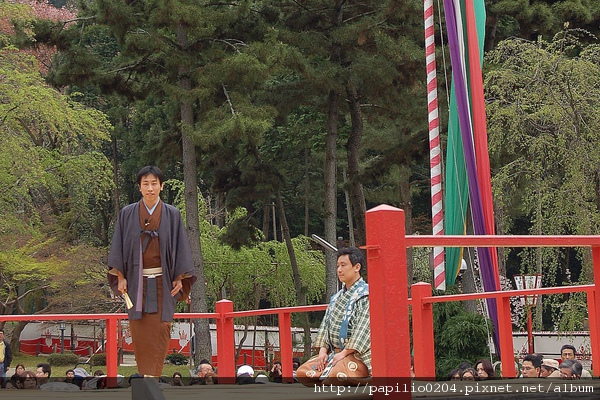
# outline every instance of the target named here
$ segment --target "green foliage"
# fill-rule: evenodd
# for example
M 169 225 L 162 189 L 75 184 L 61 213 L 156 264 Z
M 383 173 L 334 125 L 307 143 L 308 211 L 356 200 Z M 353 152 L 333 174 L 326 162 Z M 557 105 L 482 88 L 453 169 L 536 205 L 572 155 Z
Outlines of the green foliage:
M 492 49 L 498 41 L 511 37 L 516 37 L 535 40 L 539 37 L 550 38 L 566 26 L 577 29 L 589 29 L 593 34 L 598 35 L 598 22 L 600 18 L 600 7 L 595 0 L 565 0 L 561 1 L 545 0 L 533 2 L 521 0 L 486 0 L 487 17 L 486 26 L 486 49 Z
M 44 219 L 45 227 L 71 240 L 90 229 L 97 217 L 95 211 L 108 199 L 112 185 L 109 160 L 98 151 L 109 135 L 110 126 L 103 114 L 96 110 L 84 107 L 46 85 L 43 81 L 34 58 L 10 48 L 0 49 L 0 75 L 5 77 L 0 83 L 0 92 L 5 100 L 0 105 L 0 127 L 6 134 L 0 140 L 0 164 L 2 168 L 0 180 L 5 189 L 0 197 L 0 214 L 9 216 L 0 223 L 0 233 L 9 235 L 40 224 L 41 215 L 49 212 L 56 220 Z M 19 224 L 5 226 L 4 221 L 14 222 Z M 46 208 L 37 206 L 43 203 Z
M 90 360 L 90 364 L 93 366 L 106 366 L 106 354 L 104 353 L 98 353 L 91 356 Z
M 254 219 L 247 216 L 242 216 L 232 220 L 227 224 L 227 228 L 222 232 L 219 238 L 225 245 L 231 246 L 234 250 L 238 250 L 244 246 L 250 247 L 258 244 L 263 238 L 262 232 L 256 228 L 256 222 Z
M 490 149 L 493 166 L 493 185 L 496 207 L 503 216 L 500 232 L 508 233 L 517 228 L 515 221 L 528 220 L 530 234 L 559 235 L 574 234 L 587 235 L 600 233 L 600 203 L 597 190 L 600 173 L 600 118 L 597 111 L 600 106 L 600 64 L 598 54 L 599 43 L 585 44 L 580 38 L 591 38 L 580 30 L 564 30 L 550 42 L 541 41 L 506 40 L 486 57 L 492 68 L 485 78 Z M 521 266 L 512 270 L 543 273 L 543 286 L 560 285 L 571 280 L 567 273 L 567 267 L 573 273 L 572 282 L 588 282 L 591 269 L 591 257 L 588 249 L 574 249 L 580 269 L 569 262 L 569 252 L 558 249 L 526 249 L 519 253 Z M 544 325 L 552 328 L 573 325 L 558 304 L 565 300 L 560 296 L 544 303 L 548 316 Z
M 430 256 L 432 248 L 419 247 L 415 247 L 413 250 L 413 282 L 421 282 L 432 283 L 433 277 L 430 265 Z
M 0 297 L 4 300 L 0 305 L 0 313 L 5 314 L 10 314 L 16 311 L 20 313 L 32 313 L 43 308 L 43 295 L 51 292 L 58 287 L 52 281 L 53 276 L 63 273 L 66 264 L 52 255 L 47 254 L 48 249 L 52 247 L 55 240 L 49 240 L 42 243 L 32 239 L 28 244 L 20 244 L 19 248 L 0 250 Z M 39 259 L 34 256 L 38 254 L 46 254 L 45 259 Z
M 67 366 L 69 365 L 74 366 L 79 360 L 79 356 L 73 353 L 67 353 L 63 353 L 65 354 L 56 353 L 49 355 L 47 359 L 48 364 L 52 366 Z
M 174 365 L 186 365 L 188 362 L 189 358 L 183 354 L 179 353 L 169 353 L 166 357 L 166 361 Z
M 238 251 L 217 240 L 223 230 L 211 225 L 204 224 L 202 232 L 202 244 L 205 272 L 208 285 L 209 304 L 224 298 L 232 300 L 237 310 L 258 308 L 260 298 L 268 298 L 272 307 L 297 306 L 292 271 L 285 243 L 273 241 L 260 243 L 253 247 L 241 247 Z M 324 258 L 322 253 L 310 249 L 308 238 L 302 236 L 292 239 L 295 248 L 302 282 L 309 302 L 319 301 L 325 289 L 325 277 Z
M 464 311 L 463 305 L 459 302 L 445 302 L 443 303 L 435 303 L 433 307 L 434 317 L 435 356 L 436 362 L 436 375 L 440 378 L 445 378 L 450 371 L 455 368 L 463 361 L 468 361 L 472 363 L 482 358 L 489 358 L 488 340 L 493 333 L 493 326 L 489 320 L 481 314 Z M 446 294 L 451 294 L 456 290 L 450 287 Z

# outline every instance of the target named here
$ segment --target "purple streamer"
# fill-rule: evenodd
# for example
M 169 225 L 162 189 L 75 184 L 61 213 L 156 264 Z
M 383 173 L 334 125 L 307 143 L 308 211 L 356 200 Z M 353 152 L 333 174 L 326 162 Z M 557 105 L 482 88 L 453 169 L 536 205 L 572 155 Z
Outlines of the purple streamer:
M 451 0 L 444 0 L 444 6 L 448 38 L 457 104 L 459 121 L 466 163 L 469 185 L 469 194 L 473 219 L 475 235 L 487 235 L 485 224 L 483 209 L 477 175 L 477 171 L 472 134 L 472 129 L 469 112 L 469 99 L 464 78 L 462 60 L 460 56 L 456 14 Z M 484 290 L 488 292 L 500 290 L 496 287 L 493 266 L 489 248 L 477 248 L 479 262 Z M 497 306 L 495 299 L 487 299 L 488 311 L 494 327 L 494 333 L 493 337 L 497 354 L 500 353 Z

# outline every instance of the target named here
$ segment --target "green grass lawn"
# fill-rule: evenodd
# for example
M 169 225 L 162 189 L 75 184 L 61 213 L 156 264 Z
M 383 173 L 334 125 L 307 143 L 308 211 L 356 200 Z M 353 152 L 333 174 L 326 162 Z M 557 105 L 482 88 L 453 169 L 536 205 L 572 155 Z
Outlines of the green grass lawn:
M 47 356 L 32 356 L 20 353 L 15 354 L 11 363 L 11 368 L 14 368 L 19 363 L 23 364 L 27 370 L 35 371 L 37 364 L 47 362 Z M 171 377 L 175 371 L 179 371 L 183 377 L 189 377 L 189 365 L 180 365 L 164 364 L 163 376 Z M 65 376 L 65 372 L 69 369 L 73 369 L 74 365 L 68 366 L 52 366 L 52 378 L 61 378 Z M 137 372 L 137 368 L 134 366 L 118 366 L 118 374 L 122 375 L 127 377 Z M 106 372 L 106 366 L 94 366 L 91 371 L 100 370 Z M 89 371 L 89 366 L 85 365 L 80 366 L 84 368 Z

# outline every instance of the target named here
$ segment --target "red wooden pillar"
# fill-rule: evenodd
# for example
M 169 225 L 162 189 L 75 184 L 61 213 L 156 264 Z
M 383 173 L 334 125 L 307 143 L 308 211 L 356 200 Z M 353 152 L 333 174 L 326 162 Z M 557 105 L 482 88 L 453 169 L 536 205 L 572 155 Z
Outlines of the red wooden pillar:
M 283 312 L 279 314 L 279 335 L 281 360 L 282 366 L 283 382 L 293 383 L 293 367 L 292 363 L 293 357 L 291 323 L 291 314 L 289 313 Z
M 595 245 L 592 249 L 592 253 L 594 277 L 594 291 L 588 294 L 588 316 L 590 339 L 592 358 L 592 368 L 595 376 L 600 376 L 600 319 L 597 313 L 600 312 L 600 247 Z
M 120 321 L 115 317 L 110 317 L 106 319 L 106 344 L 105 348 L 107 373 L 107 387 L 117 387 L 117 381 L 118 367 L 117 363 L 118 353 L 117 345 L 118 341 L 117 326 Z
M 502 378 L 512 378 L 516 377 L 514 354 L 514 346 L 512 336 L 512 323 L 510 309 L 510 298 L 508 297 L 495 298 L 496 300 L 498 315 L 498 323 L 500 347 L 500 354 L 502 374 Z
M 412 285 L 412 316 L 413 338 L 414 366 L 415 376 L 421 379 L 435 379 L 434 331 L 433 320 L 433 312 L 432 303 L 423 303 L 423 298 L 432 297 L 432 289 L 430 284 L 422 282 Z
M 235 364 L 235 336 L 234 321 L 232 317 L 226 317 L 225 314 L 233 312 L 233 303 L 229 300 L 221 300 L 216 303 L 216 313 L 220 314 L 216 321 L 217 339 L 217 356 L 219 383 L 231 384 L 235 383 L 235 375 L 236 371 Z
M 408 290 L 404 210 L 386 205 L 381 205 L 366 212 L 367 258 L 370 306 L 372 369 L 374 384 L 394 383 L 391 378 L 400 379 L 401 383 L 407 383 L 410 389 L 410 344 Z M 411 399 L 411 392 L 401 393 L 399 398 Z

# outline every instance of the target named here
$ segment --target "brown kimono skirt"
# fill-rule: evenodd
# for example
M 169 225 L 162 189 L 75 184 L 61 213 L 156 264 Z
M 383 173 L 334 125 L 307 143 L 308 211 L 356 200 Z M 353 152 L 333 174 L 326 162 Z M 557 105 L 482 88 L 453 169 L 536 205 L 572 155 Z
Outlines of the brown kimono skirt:
M 165 358 L 168 353 L 171 336 L 171 322 L 161 321 L 163 288 L 162 279 L 161 275 L 156 277 L 158 304 L 158 312 L 154 313 L 148 313 L 144 311 L 141 319 L 133 320 L 129 321 L 137 367 L 140 374 L 154 376 L 161 376 L 163 369 Z M 146 293 L 146 283 L 148 278 L 144 277 L 143 299 Z M 171 295 L 169 290 L 165 295 Z

